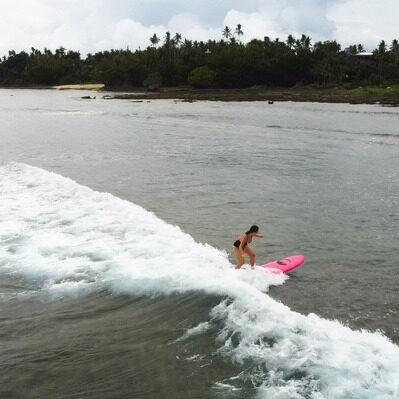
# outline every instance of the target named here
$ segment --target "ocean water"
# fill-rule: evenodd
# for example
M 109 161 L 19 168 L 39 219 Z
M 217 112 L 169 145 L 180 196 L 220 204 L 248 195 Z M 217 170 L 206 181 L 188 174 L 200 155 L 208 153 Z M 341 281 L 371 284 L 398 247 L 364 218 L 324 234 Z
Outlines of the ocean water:
M 160 101 L 130 101 L 82 100 L 83 92 L 0 90 L 0 398 L 241 398 L 294 399 L 399 398 L 398 262 L 399 214 L 399 109 L 365 105 L 291 103 L 232 103 Z M 233 270 L 232 241 L 255 222 L 265 236 L 252 242 L 258 264 L 302 252 L 307 262 L 286 277 L 259 270 Z

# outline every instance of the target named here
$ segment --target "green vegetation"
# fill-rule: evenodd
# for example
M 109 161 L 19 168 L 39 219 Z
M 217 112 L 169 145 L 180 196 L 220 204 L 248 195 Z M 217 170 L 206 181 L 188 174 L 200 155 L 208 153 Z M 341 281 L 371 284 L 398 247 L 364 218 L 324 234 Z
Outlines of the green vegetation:
M 299 38 L 289 35 L 285 41 L 270 38 L 254 39 L 244 44 L 240 39 L 243 34 L 242 26 L 238 24 L 235 29 L 225 28 L 221 33 L 222 37 L 219 41 L 211 40 L 206 42 L 183 39 L 177 32 L 173 37 L 168 31 L 162 42 L 155 34 L 149 39 L 150 45 L 145 49 L 139 49 L 133 52 L 129 50 L 114 50 L 89 54 L 83 60 L 79 52 L 66 50 L 62 47 L 53 52 L 47 49 L 43 51 L 32 48 L 30 53 L 23 51 L 19 53 L 12 51 L 0 60 L 0 86 L 46 86 L 101 82 L 108 88 L 120 88 L 124 89 L 145 87 L 153 91 L 162 86 L 173 87 L 191 85 L 196 88 L 231 89 L 240 89 L 253 87 L 284 88 L 293 88 L 302 92 L 305 87 L 320 88 L 331 91 L 334 87 L 345 88 L 352 91 L 355 96 L 381 95 L 397 99 L 398 93 L 394 86 L 399 84 L 399 45 L 396 39 L 388 46 L 383 40 L 370 56 L 362 56 L 364 48 L 361 44 L 353 45 L 344 51 L 336 41 L 317 42 L 313 44 L 308 36 L 303 35 Z M 393 87 L 386 93 L 378 92 L 380 87 Z M 366 88 L 373 85 L 374 89 L 358 89 L 359 85 Z
M 215 83 L 216 79 L 216 73 L 207 66 L 202 66 L 192 70 L 189 75 L 188 82 L 193 86 L 197 88 L 208 88 L 212 87 Z

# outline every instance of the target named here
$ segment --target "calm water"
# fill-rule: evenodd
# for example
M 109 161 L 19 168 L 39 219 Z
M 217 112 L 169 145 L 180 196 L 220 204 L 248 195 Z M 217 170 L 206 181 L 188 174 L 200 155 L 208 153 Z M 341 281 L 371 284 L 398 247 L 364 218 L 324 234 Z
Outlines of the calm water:
M 0 90 L 0 189 L 3 206 L 0 216 L 1 259 L 0 266 L 0 397 L 101 398 L 205 398 L 399 398 L 398 258 L 399 218 L 399 109 L 374 106 L 298 103 L 236 103 L 153 101 L 82 100 L 83 92 L 27 91 Z M 258 264 L 302 252 L 307 262 L 286 280 L 257 271 L 233 271 L 231 247 L 236 237 L 256 222 L 265 237 L 252 243 Z

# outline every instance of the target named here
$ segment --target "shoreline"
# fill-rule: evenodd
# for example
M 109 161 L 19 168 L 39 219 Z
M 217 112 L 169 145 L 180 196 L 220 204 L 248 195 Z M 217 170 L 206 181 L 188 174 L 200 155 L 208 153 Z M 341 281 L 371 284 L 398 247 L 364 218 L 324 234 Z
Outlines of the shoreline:
M 291 88 L 271 88 L 259 86 L 243 89 L 196 89 L 188 87 L 169 87 L 162 88 L 157 91 L 149 91 L 139 88 L 107 87 L 102 84 L 75 84 L 73 85 L 47 86 L 36 86 L 0 87 L 2 89 L 19 89 L 42 90 L 46 89 L 55 90 L 87 90 L 107 94 L 103 96 L 107 99 L 136 100 L 174 99 L 186 102 L 203 101 L 223 101 L 228 102 L 233 101 L 237 102 L 248 101 L 265 101 L 271 103 L 280 101 L 307 102 L 334 103 L 365 104 L 375 104 L 395 107 L 399 106 L 399 87 L 360 87 L 351 89 L 339 87 L 329 88 L 317 88 L 308 86 Z
M 348 89 L 338 88 L 326 89 L 304 88 L 291 88 L 287 89 L 277 88 L 257 88 L 239 89 L 205 89 L 201 90 L 188 88 L 164 88 L 157 92 L 139 91 L 111 95 L 111 99 L 134 100 L 173 99 L 187 102 L 202 101 L 263 101 L 271 103 L 281 101 L 306 102 L 335 103 L 364 104 L 379 104 L 385 106 L 399 106 L 399 88 L 366 88 Z

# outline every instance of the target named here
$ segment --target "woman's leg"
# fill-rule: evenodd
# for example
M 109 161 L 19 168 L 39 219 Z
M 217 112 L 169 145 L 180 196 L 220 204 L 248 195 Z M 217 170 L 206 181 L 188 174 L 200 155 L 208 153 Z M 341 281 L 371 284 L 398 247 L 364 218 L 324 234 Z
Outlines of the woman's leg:
M 238 262 L 236 268 L 236 269 L 240 269 L 244 263 L 244 257 L 240 250 L 236 247 L 233 247 L 235 255 L 236 255 Z
M 255 261 L 255 255 L 253 251 L 248 247 L 250 246 L 247 246 L 243 248 L 244 252 L 250 256 L 250 263 L 252 268 L 254 267 Z

